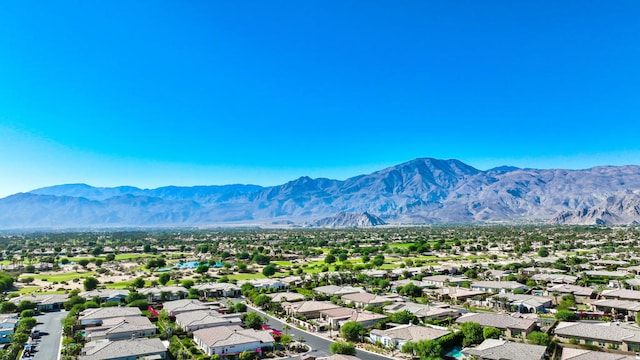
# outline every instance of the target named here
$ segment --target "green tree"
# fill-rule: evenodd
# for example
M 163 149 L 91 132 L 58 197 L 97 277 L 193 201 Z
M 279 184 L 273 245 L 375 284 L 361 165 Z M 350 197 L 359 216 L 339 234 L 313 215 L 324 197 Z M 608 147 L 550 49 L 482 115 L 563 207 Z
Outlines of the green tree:
M 266 266 L 265 266 L 262 271 L 262 274 L 267 277 L 270 277 L 276 274 L 277 270 L 277 268 L 275 264 L 270 264 Z
M 417 324 L 418 322 L 418 317 L 413 314 L 412 314 L 406 310 L 398 312 L 397 312 L 391 315 L 390 317 L 390 321 L 394 323 L 403 324 L 407 324 L 412 323 Z
M 567 294 L 562 297 L 560 302 L 558 303 L 557 308 L 559 310 L 570 310 L 570 309 L 575 307 L 576 305 L 575 300 L 575 296 L 572 294 Z
M 7 301 L 0 303 L 0 313 L 12 313 L 16 311 L 17 309 L 17 305 L 11 302 Z
M 208 264 L 202 263 L 200 263 L 196 269 L 196 273 L 200 274 L 204 274 L 208 272 L 209 268 Z
M 243 351 L 243 352 L 239 354 L 239 360 L 252 360 L 256 358 L 256 354 L 255 352 Z
M 34 317 L 36 313 L 34 310 L 30 309 L 26 310 L 24 310 L 20 313 L 20 317 L 23 318 Z
M 18 305 L 16 309 L 17 312 L 23 312 L 21 311 L 26 310 L 31 309 L 32 310 L 37 308 L 37 304 L 33 302 L 26 300 L 22 300 Z M 84 298 L 83 301 L 84 303 Z
M 383 265 L 385 260 L 385 259 L 384 255 L 380 254 L 377 254 L 371 262 L 374 266 L 379 267 Z
M 245 303 L 239 302 L 233 305 L 234 312 L 238 313 L 242 313 L 247 311 L 247 306 Z
M 479 323 L 475 322 L 463 322 L 460 327 L 464 337 L 463 340 L 463 346 L 467 347 L 472 345 L 481 343 L 484 339 L 483 336 L 483 332 L 482 328 Z
M 336 262 L 336 258 L 335 255 L 331 254 L 329 254 L 325 257 L 324 262 L 327 264 L 332 264 Z
M 437 341 L 431 340 L 420 340 L 414 345 L 413 349 L 416 355 L 422 360 L 430 360 L 441 359 L 444 352 L 443 348 Z
M 527 337 L 531 344 L 537 345 L 548 346 L 550 343 L 550 339 L 548 334 L 542 332 L 536 331 L 532 331 Z
M 78 261 L 78 264 L 84 268 L 86 268 L 86 267 L 90 262 L 90 261 L 86 259 L 82 259 Z
M 332 354 L 336 354 L 349 355 L 353 356 L 357 353 L 356 352 L 355 346 L 351 343 L 338 341 L 339 342 L 333 342 L 330 346 L 330 351 Z
M 145 281 L 143 278 L 139 277 L 132 281 L 132 285 L 134 289 L 143 288 L 145 285 Z
M 254 312 L 249 312 L 244 314 L 243 315 L 243 323 L 245 328 L 250 328 L 258 330 L 262 328 L 261 327 L 266 321 L 266 319 L 262 317 L 258 314 Z
M 158 281 L 161 285 L 165 285 L 169 282 L 171 278 L 170 274 L 165 272 L 166 273 L 163 273 L 159 276 Z
M 87 277 L 83 282 L 83 286 L 86 292 L 87 291 L 91 291 L 96 289 L 99 283 L 99 281 L 94 277 Z
M 538 255 L 541 257 L 548 257 L 549 255 L 549 250 L 547 248 L 543 246 L 538 251 Z
M 340 329 L 340 335 L 346 340 L 354 342 L 359 341 L 360 337 L 364 332 L 364 326 L 360 323 L 353 321 L 349 321 L 344 324 Z
M 483 337 L 485 340 L 488 339 L 499 339 L 502 334 L 501 330 L 497 328 L 489 326 L 483 328 Z
M 578 316 L 573 312 L 568 310 L 558 310 L 555 315 L 556 320 L 561 321 L 574 321 L 578 320 Z
M 412 283 L 408 283 L 408 284 L 399 289 L 399 294 L 405 296 L 414 297 L 418 297 L 422 296 L 423 293 L 422 288 Z
M 258 294 L 252 298 L 252 301 L 256 306 L 261 307 L 262 307 L 270 303 L 271 302 L 271 298 L 265 294 Z
M 145 310 L 148 308 L 148 304 L 147 300 L 143 299 L 139 299 L 141 300 L 137 300 L 133 301 L 126 306 L 133 307 L 137 307 L 141 309 L 141 310 Z
M 75 295 L 76 296 L 72 296 L 63 304 L 65 309 L 65 310 L 70 311 L 74 306 L 79 305 L 83 305 L 86 301 L 86 299 L 82 297 Z

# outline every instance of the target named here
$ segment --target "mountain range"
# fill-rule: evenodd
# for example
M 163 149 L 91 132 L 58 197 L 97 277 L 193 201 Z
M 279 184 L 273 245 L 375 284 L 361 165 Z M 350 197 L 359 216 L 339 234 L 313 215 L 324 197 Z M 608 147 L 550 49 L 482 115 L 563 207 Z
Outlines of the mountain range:
M 128 186 L 100 188 L 82 184 L 59 185 L 16 194 L 0 199 L 0 229 L 146 227 L 267 225 L 272 226 L 361 226 L 417 224 L 508 222 L 540 222 L 564 224 L 628 224 L 640 222 L 640 166 L 603 166 L 580 170 L 552 169 L 523 169 L 505 166 L 483 171 L 454 159 L 446 160 L 420 158 L 371 173 L 342 180 L 302 177 L 279 186 L 235 185 L 183 187 L 170 186 L 153 189 L 142 189 Z

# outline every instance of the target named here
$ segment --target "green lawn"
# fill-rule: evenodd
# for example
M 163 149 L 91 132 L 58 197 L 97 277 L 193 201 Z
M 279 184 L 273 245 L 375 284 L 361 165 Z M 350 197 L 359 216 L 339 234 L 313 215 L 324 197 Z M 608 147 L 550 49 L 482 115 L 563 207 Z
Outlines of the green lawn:
M 394 244 L 390 244 L 389 247 L 394 248 L 407 248 L 415 244 L 413 243 L 392 243 Z
M 125 289 L 129 287 L 133 281 L 124 281 L 126 282 L 121 282 L 109 284 L 104 284 L 104 287 L 108 289 Z M 151 285 L 151 281 L 146 280 L 145 283 L 145 287 L 150 287 Z
M 55 290 L 49 291 L 39 291 L 40 287 L 36 286 L 29 286 L 21 288 L 18 290 L 18 294 L 22 295 L 31 294 L 64 294 L 65 292 L 64 290 L 60 290 L 54 291 Z
M 41 288 L 38 286 L 27 286 L 20 288 L 18 291 L 18 293 L 22 295 L 27 293 L 36 292 Z
M 240 274 L 228 275 L 227 277 L 232 280 L 247 280 L 252 279 L 265 278 L 265 276 L 261 273 L 257 273 L 253 274 Z
M 91 276 L 96 273 L 92 271 L 87 272 L 75 272 L 59 274 L 51 275 L 42 274 L 27 276 L 19 276 L 22 277 L 32 277 L 36 279 L 44 280 L 50 282 L 62 282 L 69 281 L 74 279 L 78 279 L 85 278 Z
M 159 256 L 160 255 L 148 254 L 119 254 L 115 256 L 115 261 L 122 260 L 131 260 L 143 258 L 154 258 Z
M 270 262 L 273 263 L 279 266 L 290 266 L 292 265 L 291 261 L 274 261 Z

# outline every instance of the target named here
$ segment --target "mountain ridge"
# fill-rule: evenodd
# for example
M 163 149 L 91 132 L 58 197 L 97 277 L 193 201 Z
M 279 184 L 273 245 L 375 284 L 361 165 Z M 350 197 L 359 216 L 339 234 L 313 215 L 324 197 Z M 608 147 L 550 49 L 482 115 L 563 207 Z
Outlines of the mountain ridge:
M 170 186 L 148 189 L 126 186 L 103 188 L 82 184 L 69 184 L 46 187 L 0 199 L 0 228 L 40 228 L 143 226 L 209 226 L 231 224 L 308 224 L 343 214 L 369 214 L 388 224 L 474 223 L 531 221 L 564 224 L 592 223 L 605 224 L 640 223 L 640 212 L 633 212 L 638 201 L 634 191 L 640 191 L 640 165 L 602 166 L 579 170 L 518 168 L 506 165 L 487 170 L 479 170 L 456 159 L 418 158 L 370 173 L 339 180 L 304 176 L 276 186 L 265 186 L 240 184 L 180 187 Z M 586 216 L 585 212 L 603 215 Z

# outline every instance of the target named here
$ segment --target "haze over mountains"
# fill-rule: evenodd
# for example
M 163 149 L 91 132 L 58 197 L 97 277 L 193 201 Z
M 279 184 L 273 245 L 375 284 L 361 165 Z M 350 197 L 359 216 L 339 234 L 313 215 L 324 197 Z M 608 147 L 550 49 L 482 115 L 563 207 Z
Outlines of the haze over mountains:
M 333 227 L 391 224 L 473 223 L 480 222 L 549 222 L 567 224 L 624 224 L 640 222 L 640 166 L 602 166 L 583 170 L 541 169 L 521 169 L 507 166 L 481 171 L 459 161 L 420 158 L 365 175 L 360 175 L 344 180 L 302 177 L 279 186 L 236 185 L 181 187 L 171 186 L 154 189 L 141 189 L 133 187 L 98 188 L 82 184 L 58 185 L 9 196 L 0 200 L 0 229 L 35 228 L 76 228 L 253 225 L 291 225 Z

